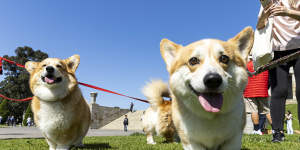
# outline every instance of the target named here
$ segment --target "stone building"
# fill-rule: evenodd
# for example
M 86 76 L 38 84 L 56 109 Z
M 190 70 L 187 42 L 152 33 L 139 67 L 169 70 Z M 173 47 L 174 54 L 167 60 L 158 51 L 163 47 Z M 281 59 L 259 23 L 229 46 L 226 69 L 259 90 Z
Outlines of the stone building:
M 96 102 L 97 93 L 93 92 L 94 93 L 90 93 L 91 99 L 90 108 L 91 112 L 91 116 L 92 120 L 91 127 L 93 129 L 98 129 L 102 127 L 116 119 L 119 118 L 129 112 L 129 109 L 121 109 L 118 107 L 111 107 L 99 106 Z

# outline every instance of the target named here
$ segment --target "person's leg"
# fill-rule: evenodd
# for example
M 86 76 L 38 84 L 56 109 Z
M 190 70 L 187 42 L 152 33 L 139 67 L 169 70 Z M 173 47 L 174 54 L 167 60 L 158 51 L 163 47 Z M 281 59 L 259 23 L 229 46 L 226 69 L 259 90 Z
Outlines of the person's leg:
M 289 63 L 285 63 L 283 64 L 278 66 L 270 70 L 269 73 L 271 89 L 271 104 L 270 109 L 272 121 L 272 123 L 274 131 L 272 142 L 279 142 L 284 140 L 283 126 L 284 122 L 285 112 L 285 104 L 288 93 L 288 80 L 289 70 L 290 66 L 293 66 Z M 277 59 L 287 55 L 292 51 L 275 51 L 274 54 L 274 59 Z
M 251 118 L 254 128 L 254 129 L 253 133 L 256 134 L 256 132 L 259 128 L 259 119 L 257 105 L 255 102 L 255 98 L 244 98 L 245 105 L 246 109 L 246 112 L 251 113 Z
M 259 116 L 258 112 L 252 112 L 251 117 L 252 121 L 254 125 L 254 130 L 257 130 L 255 131 L 259 130 Z
M 285 112 L 285 105 L 286 99 L 288 92 L 288 81 L 289 67 L 286 65 L 281 65 L 269 71 L 270 75 L 271 89 L 271 105 L 270 109 L 272 120 L 273 128 L 274 130 L 283 131 L 283 124 Z
M 296 61 L 295 59 L 295 63 L 293 67 L 294 71 L 294 75 L 296 83 L 296 97 L 298 104 L 297 103 L 298 107 L 298 116 L 300 116 L 300 104 L 299 106 L 300 98 L 300 59 L 299 57 Z M 299 120 L 299 125 L 300 123 L 300 118 Z

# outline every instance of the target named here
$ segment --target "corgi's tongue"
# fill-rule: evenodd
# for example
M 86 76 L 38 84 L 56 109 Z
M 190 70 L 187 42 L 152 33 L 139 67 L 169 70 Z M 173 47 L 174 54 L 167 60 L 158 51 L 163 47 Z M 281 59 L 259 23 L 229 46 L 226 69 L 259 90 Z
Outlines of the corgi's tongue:
M 53 82 L 55 81 L 54 78 L 51 78 L 45 77 L 45 82 L 49 84 L 55 83 Z
M 205 110 L 205 111 L 210 112 L 219 112 L 222 106 L 223 102 L 223 98 L 222 94 L 213 94 L 203 93 L 205 94 L 200 94 L 198 97 L 198 99 L 200 103 Z

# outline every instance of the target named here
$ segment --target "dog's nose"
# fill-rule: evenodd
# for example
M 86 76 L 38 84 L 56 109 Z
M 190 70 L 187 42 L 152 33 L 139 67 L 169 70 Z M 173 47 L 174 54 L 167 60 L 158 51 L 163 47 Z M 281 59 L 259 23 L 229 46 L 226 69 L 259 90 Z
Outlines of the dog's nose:
M 47 65 L 46 70 L 48 73 L 53 73 L 54 72 L 54 68 L 52 66 L 48 66 Z
M 207 88 L 211 89 L 215 89 L 219 87 L 222 83 L 222 78 L 219 74 L 215 73 L 211 73 L 207 74 L 204 78 L 204 83 Z

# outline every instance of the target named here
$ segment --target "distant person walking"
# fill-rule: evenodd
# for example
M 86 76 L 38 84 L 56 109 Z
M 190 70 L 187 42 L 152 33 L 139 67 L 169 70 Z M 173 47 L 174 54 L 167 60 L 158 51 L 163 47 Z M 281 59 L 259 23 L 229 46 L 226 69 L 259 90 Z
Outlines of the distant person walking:
M 293 130 L 292 123 L 293 118 L 292 114 L 288 109 L 288 113 L 286 115 L 287 129 L 287 134 L 293 134 Z
M 2 122 L 2 116 L 0 116 L 0 125 Z
M 265 114 L 270 124 L 272 124 L 272 120 L 270 114 L 269 98 L 268 91 L 268 81 L 269 75 L 268 70 L 257 75 L 251 76 L 253 77 L 248 76 L 248 83 L 245 89 L 244 94 L 244 99 L 246 106 L 246 112 L 250 112 L 251 114 L 251 118 L 254 125 L 254 129 L 253 134 L 257 134 L 262 135 L 261 129 L 259 126 L 259 114 Z M 250 61 L 248 62 L 247 67 L 248 71 L 250 72 L 254 72 L 252 57 L 250 55 L 249 57 Z
M 127 132 L 127 127 L 129 123 L 127 116 L 126 114 L 123 122 L 124 127 L 124 131 Z
M 27 125 L 29 128 L 32 124 L 32 120 L 31 117 L 28 117 L 27 120 Z
M 134 105 L 132 101 L 130 104 L 130 112 L 133 112 L 133 107 Z
M 11 124 L 11 126 L 15 126 L 15 120 L 14 116 L 11 116 L 10 120 Z

